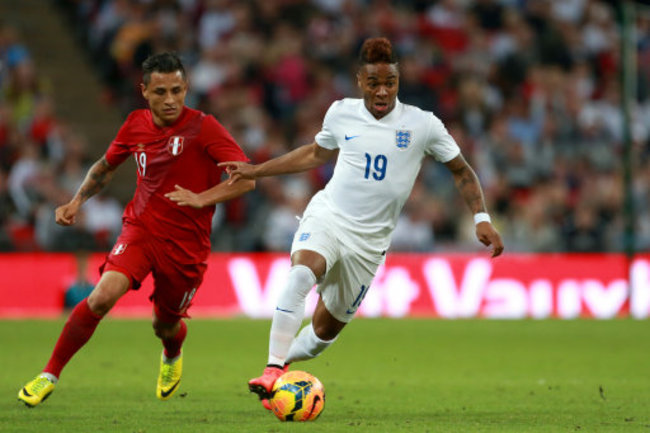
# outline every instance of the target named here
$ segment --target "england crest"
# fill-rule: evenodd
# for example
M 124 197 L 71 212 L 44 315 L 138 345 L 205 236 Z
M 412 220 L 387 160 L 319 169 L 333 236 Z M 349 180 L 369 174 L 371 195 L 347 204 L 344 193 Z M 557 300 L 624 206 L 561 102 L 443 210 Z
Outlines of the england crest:
M 180 136 L 171 136 L 167 144 L 167 148 L 168 152 L 174 156 L 178 156 L 183 150 L 184 137 Z
M 411 131 L 401 130 L 397 130 L 396 133 L 396 143 L 397 147 L 401 149 L 405 149 L 410 145 L 411 141 Z

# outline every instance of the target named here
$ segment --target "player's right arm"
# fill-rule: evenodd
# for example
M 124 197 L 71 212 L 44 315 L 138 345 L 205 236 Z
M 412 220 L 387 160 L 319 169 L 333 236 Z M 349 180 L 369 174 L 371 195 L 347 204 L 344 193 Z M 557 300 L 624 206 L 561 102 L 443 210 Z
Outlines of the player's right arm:
M 314 142 L 300 147 L 290 152 L 257 165 L 253 165 L 239 161 L 230 161 L 219 163 L 218 165 L 225 168 L 230 177 L 230 183 L 234 183 L 239 179 L 254 179 L 261 177 L 295 173 L 309 170 L 322 165 L 334 157 L 338 150 L 327 149 Z
M 72 199 L 67 203 L 58 207 L 55 211 L 55 219 L 57 224 L 66 226 L 74 224 L 76 215 L 82 204 L 105 187 L 111 180 L 117 167 L 109 164 L 104 155 L 100 159 L 93 164 L 87 173 L 85 178 Z

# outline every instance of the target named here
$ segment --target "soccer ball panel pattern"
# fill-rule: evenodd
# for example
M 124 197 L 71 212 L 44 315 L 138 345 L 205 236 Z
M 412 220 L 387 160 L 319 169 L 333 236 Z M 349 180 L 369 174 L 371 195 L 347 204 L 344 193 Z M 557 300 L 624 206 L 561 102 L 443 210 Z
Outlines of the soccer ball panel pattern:
M 271 408 L 276 417 L 282 421 L 311 421 L 317 419 L 322 412 L 325 402 L 325 391 L 323 385 L 315 376 L 303 371 L 296 370 L 285 373 L 275 382 L 270 401 Z

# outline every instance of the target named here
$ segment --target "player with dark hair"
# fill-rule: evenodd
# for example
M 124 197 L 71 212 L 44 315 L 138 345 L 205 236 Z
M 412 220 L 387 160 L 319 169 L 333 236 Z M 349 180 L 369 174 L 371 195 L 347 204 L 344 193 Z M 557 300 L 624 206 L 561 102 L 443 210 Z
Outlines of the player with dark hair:
M 314 142 L 258 165 L 251 165 L 241 162 L 228 162 L 219 164 L 228 168 L 232 181 L 305 171 L 322 165 L 338 154 L 333 176 L 323 190 L 314 195 L 306 209 L 294 238 L 291 251 L 292 265 L 286 285 L 279 298 L 271 326 L 268 362 L 262 376 L 249 380 L 249 389 L 260 396 L 265 407 L 269 409 L 268 399 L 274 383 L 291 362 L 314 358 L 332 344 L 346 324 L 351 321 L 367 292 L 379 266 L 383 263 L 398 216 L 409 195 L 425 156 L 431 155 L 449 169 L 460 193 L 474 215 L 477 239 L 487 246 L 492 246 L 492 257 L 500 256 L 504 247 L 500 236 L 491 223 L 477 176 L 463 157 L 458 146 L 437 117 L 416 107 L 400 103 L 397 97 L 399 82 L 398 64 L 390 42 L 383 37 L 365 40 L 361 50 L 357 82 L 364 99 L 348 98 L 334 102 L 329 109 Z M 298 333 L 304 315 L 305 299 L 315 283 L 320 296 L 311 323 Z
M 100 269 L 101 277 L 91 294 L 73 309 L 59 337 L 49 361 L 41 373 L 19 391 L 18 398 L 29 406 L 37 405 L 47 398 L 54 389 L 62 370 L 75 353 L 90 339 L 100 321 L 126 292 L 139 289 L 142 280 L 151 272 L 153 276 L 153 327 L 163 346 L 156 395 L 161 400 L 168 400 L 178 388 L 182 372 L 182 345 L 188 330 L 183 319 L 201 283 L 210 249 L 211 222 L 216 204 L 241 195 L 255 187 L 255 180 L 221 181 L 223 169 L 216 165 L 221 161 L 248 161 L 241 149 L 221 124 L 213 117 L 184 105 L 188 86 L 183 65 L 176 55 L 169 53 L 152 55 L 143 63 L 142 94 L 149 105 L 148 109 L 135 110 L 130 114 L 106 152 L 91 168 L 71 201 L 55 210 L 56 223 L 66 226 L 73 224 L 82 204 L 108 184 L 118 166 L 133 154 L 137 167 L 137 186 L 134 196 L 125 209 L 121 234 Z
M 161 73 L 174 73 L 179 72 L 185 82 L 186 80 L 186 74 L 185 69 L 179 57 L 171 53 L 162 53 L 164 54 L 150 56 L 142 63 L 142 83 L 146 86 L 150 83 L 151 79 L 152 73 L 156 72 Z

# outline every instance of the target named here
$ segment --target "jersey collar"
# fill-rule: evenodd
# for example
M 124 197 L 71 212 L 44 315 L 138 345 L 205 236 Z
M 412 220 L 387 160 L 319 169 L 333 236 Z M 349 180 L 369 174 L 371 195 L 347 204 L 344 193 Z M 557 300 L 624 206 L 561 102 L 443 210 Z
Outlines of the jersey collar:
M 156 125 L 153 119 L 153 115 L 150 108 L 147 108 L 147 115 L 148 119 L 154 130 L 159 131 L 167 131 L 171 128 L 173 128 L 181 124 L 186 116 L 188 112 L 187 106 L 183 105 L 181 112 L 178 118 L 171 125 L 161 126 Z
M 392 111 L 385 116 L 380 119 L 376 119 L 368 110 L 366 107 L 363 99 L 361 99 L 360 113 L 363 117 L 372 122 L 376 122 L 384 124 L 390 124 L 395 120 L 399 118 L 403 108 L 403 104 L 396 97 L 395 106 Z

